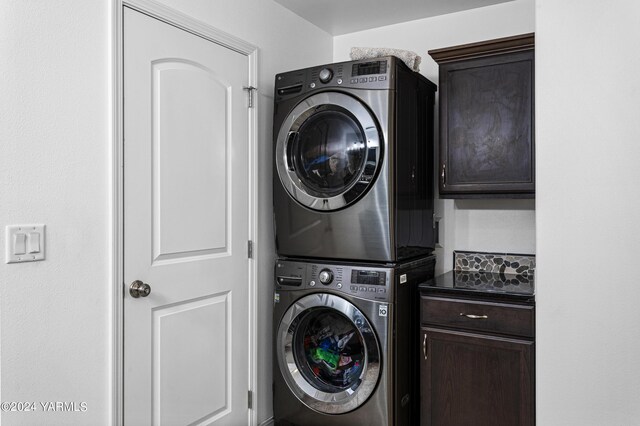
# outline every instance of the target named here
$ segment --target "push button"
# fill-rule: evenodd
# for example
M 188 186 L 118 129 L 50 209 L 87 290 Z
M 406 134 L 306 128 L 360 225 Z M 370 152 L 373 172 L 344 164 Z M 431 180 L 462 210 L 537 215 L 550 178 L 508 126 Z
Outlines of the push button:
M 385 76 L 379 76 L 378 79 L 378 81 L 383 81 L 387 79 L 387 77 Z

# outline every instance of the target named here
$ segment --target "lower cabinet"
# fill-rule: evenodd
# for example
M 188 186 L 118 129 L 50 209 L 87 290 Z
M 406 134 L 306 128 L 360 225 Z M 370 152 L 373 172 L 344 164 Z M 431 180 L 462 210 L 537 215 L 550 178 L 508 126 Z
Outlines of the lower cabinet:
M 474 314 L 456 313 L 453 322 L 458 324 L 463 316 L 469 320 L 468 326 L 449 328 L 445 324 L 435 324 L 424 323 L 425 316 L 429 320 L 429 314 L 422 313 L 423 322 L 421 326 L 421 426 L 500 426 L 535 425 L 534 344 L 532 332 L 523 337 L 494 334 L 486 330 L 488 315 L 482 313 L 484 307 L 491 311 L 494 318 L 500 314 L 500 307 L 507 309 L 523 309 L 523 314 L 530 314 L 533 327 L 533 307 L 478 302 Z M 457 306 L 459 302 L 452 300 L 431 298 L 427 304 L 423 297 L 422 310 L 427 305 L 442 303 L 444 307 Z M 438 316 L 438 322 L 442 323 L 442 317 Z

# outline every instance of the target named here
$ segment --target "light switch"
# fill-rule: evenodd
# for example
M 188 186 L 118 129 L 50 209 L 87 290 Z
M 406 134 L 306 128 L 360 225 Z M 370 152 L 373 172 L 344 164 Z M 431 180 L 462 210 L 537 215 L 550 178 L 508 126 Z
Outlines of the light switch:
M 45 225 L 39 224 L 34 225 L 12 225 L 6 227 L 6 247 L 5 251 L 6 263 L 20 263 L 37 261 L 45 259 Z
M 39 253 L 40 251 L 40 233 L 36 232 L 30 232 L 28 235 L 28 253 L 32 254 L 35 253 Z
M 14 239 L 13 252 L 14 255 L 21 255 L 26 253 L 26 237 L 25 233 L 18 233 L 13 235 Z

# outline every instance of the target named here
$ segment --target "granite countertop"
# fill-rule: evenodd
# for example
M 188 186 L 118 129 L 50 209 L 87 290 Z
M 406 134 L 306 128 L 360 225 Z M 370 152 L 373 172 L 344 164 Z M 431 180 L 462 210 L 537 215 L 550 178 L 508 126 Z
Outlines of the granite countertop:
M 532 298 L 535 294 L 534 285 L 535 280 L 533 275 L 526 276 L 511 274 L 472 271 L 451 271 L 418 285 L 421 290 L 435 290 L 447 293 L 471 295 L 487 294 L 527 300 Z
M 491 271 L 483 270 L 463 270 L 459 268 L 436 277 L 419 285 L 421 291 L 433 293 L 439 293 L 454 296 L 475 297 L 523 301 L 533 301 L 535 294 L 535 277 L 532 269 L 526 268 L 526 270 L 518 265 L 516 269 L 506 269 L 502 264 L 503 260 L 499 260 L 500 267 L 491 267 L 491 260 L 497 255 L 490 255 L 489 264 Z M 463 256 L 467 258 L 471 257 L 482 261 L 483 265 L 486 254 L 481 254 L 480 260 L 477 254 L 471 254 L 467 252 L 453 252 L 458 257 L 454 259 L 454 265 L 462 267 L 467 266 L 467 262 L 461 263 L 459 258 Z

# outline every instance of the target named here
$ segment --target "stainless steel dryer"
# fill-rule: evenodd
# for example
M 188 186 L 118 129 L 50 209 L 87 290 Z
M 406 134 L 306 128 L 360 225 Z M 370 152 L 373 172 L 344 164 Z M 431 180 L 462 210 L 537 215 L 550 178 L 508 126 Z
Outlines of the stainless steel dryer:
M 274 417 L 276 426 L 392 426 L 408 426 L 416 423 L 418 405 L 418 357 L 417 284 L 433 277 L 435 257 L 430 256 L 411 262 L 384 267 L 370 264 L 327 263 L 316 261 L 277 260 L 275 270 L 276 284 L 274 299 Z
M 274 208 L 277 250 L 279 256 L 391 262 L 429 254 L 434 246 L 433 195 L 434 189 L 433 124 L 435 85 L 392 56 L 373 60 L 338 63 L 278 74 L 275 83 L 274 142 Z

